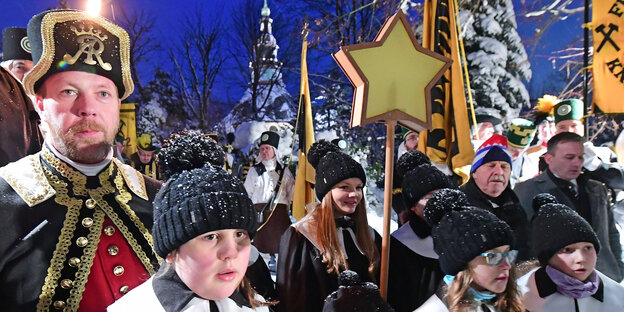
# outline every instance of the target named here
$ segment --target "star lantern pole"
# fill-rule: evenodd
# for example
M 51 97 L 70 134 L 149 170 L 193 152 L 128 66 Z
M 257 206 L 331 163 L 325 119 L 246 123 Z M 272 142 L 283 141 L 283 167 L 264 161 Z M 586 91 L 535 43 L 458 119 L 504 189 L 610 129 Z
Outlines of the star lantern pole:
M 354 87 L 351 121 L 351 127 L 362 126 L 375 122 L 385 122 L 387 131 L 386 138 L 385 178 L 382 253 L 381 264 L 380 291 L 383 298 L 387 298 L 388 269 L 390 238 L 390 216 L 392 201 L 395 126 L 399 124 L 412 130 L 421 131 L 431 128 L 431 89 L 451 64 L 452 60 L 422 47 L 417 41 L 403 12 L 399 10 L 385 22 L 380 31 L 372 42 L 343 46 L 333 57 Z

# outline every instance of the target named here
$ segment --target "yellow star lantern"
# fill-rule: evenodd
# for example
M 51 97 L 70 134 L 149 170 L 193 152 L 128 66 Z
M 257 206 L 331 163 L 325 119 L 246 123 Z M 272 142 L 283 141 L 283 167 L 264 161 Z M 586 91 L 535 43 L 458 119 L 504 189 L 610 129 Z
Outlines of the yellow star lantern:
M 421 47 L 413 34 L 404 14 L 400 10 L 387 20 L 373 42 L 342 47 L 333 57 L 354 86 L 354 94 L 350 127 L 361 126 L 377 121 L 384 121 L 387 129 L 385 151 L 384 215 L 380 279 L 380 294 L 385 299 L 387 290 L 390 231 L 390 214 L 392 202 L 394 149 L 394 129 L 397 123 L 413 130 L 420 131 L 431 128 L 431 89 L 451 64 L 452 60 Z
M 418 43 L 404 14 L 400 10 L 387 20 L 373 42 L 352 45 L 341 47 L 339 51 L 333 55 L 336 61 L 355 88 L 352 108 L 351 127 L 362 126 L 377 121 L 383 121 L 394 120 L 400 124 L 414 130 L 420 131 L 431 128 L 431 115 L 430 92 L 432 87 L 449 67 L 452 61 L 445 57 L 421 47 Z

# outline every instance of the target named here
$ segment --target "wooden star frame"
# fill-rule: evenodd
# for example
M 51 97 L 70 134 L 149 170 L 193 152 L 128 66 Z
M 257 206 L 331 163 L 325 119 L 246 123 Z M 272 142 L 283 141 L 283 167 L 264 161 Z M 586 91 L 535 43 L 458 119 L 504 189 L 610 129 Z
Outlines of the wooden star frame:
M 452 61 L 441 55 L 423 48 L 417 41 L 404 13 L 400 10 L 387 20 L 373 42 L 356 44 L 342 47 L 333 57 L 350 81 L 354 87 L 354 93 L 351 120 L 351 127 L 362 126 L 373 122 L 393 120 L 410 129 L 420 131 L 431 128 L 431 89 L 449 67 Z

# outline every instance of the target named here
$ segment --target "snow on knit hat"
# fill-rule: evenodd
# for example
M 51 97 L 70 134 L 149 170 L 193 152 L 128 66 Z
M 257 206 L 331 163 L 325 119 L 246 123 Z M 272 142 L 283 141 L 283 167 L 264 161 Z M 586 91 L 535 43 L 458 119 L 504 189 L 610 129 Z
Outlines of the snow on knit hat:
M 402 188 L 403 200 L 406 206 L 411 208 L 425 195 L 432 191 L 447 188 L 457 188 L 457 186 L 441 171 L 431 164 L 424 163 L 407 172 L 403 177 Z
M 177 161 L 166 161 L 166 171 L 172 173 L 170 178 L 163 186 L 154 199 L 154 223 L 152 231 L 156 253 L 163 257 L 175 250 L 190 240 L 207 232 L 225 229 L 245 229 L 252 238 L 257 228 L 253 204 L 240 180 L 222 169 L 222 163 L 218 168 L 209 162 L 215 159 L 209 155 L 218 155 L 222 150 L 215 144 L 205 144 L 204 137 L 188 133 L 169 142 L 169 146 L 163 150 L 163 159 L 168 160 L 178 156 Z M 195 144 L 212 150 L 203 152 L 195 148 Z
M 600 244 L 597 236 L 588 222 L 572 209 L 563 204 L 553 203 L 547 203 L 539 207 L 537 215 L 533 218 L 532 225 L 533 249 L 538 258 L 540 265 L 546 266 L 553 255 L 566 246 L 572 244 L 580 242 L 588 242 L 593 244 L 597 254 L 600 249 Z
M 508 142 L 506 137 L 499 134 L 495 134 L 487 140 L 477 149 L 472 165 L 471 170 L 472 174 L 477 168 L 486 163 L 493 161 L 505 161 L 511 165 L 512 161 L 511 155 L 507 148 L 508 146 Z
M 418 150 L 411 150 L 413 151 L 408 151 L 401 156 L 397 161 L 395 167 L 396 169 L 394 175 L 403 175 L 409 171 L 423 164 L 427 164 L 431 165 L 431 162 L 428 156 Z
M 509 225 L 487 210 L 469 206 L 465 194 L 459 190 L 451 189 L 442 189 L 434 194 L 425 206 L 424 213 L 425 220 L 432 226 L 432 235 L 435 251 L 439 256 L 440 267 L 445 274 L 454 275 L 465 269 L 470 261 L 484 252 L 505 245 L 510 245 L 513 249 L 514 241 L 513 233 Z
M 543 193 L 536 195 L 532 200 L 532 206 L 534 213 L 536 216 L 538 212 L 540 207 L 547 204 L 555 204 L 559 203 L 556 198 L 552 195 L 548 193 Z
M 225 162 L 225 154 L 222 148 L 208 134 L 190 130 L 184 130 L 172 134 L 163 142 L 163 146 L 158 157 L 158 166 L 164 179 L 167 180 L 170 176 L 179 171 L 202 167 L 205 163 L 209 163 L 218 168 L 223 167 Z
M 356 272 L 349 270 L 344 270 L 338 277 L 339 288 L 326 297 L 322 312 L 393 312 L 392 307 L 381 297 L 378 286 L 373 283 L 369 282 L 362 282 L 359 276 Z
M 366 182 L 366 175 L 361 165 L 347 154 L 341 152 L 339 147 L 329 141 L 323 140 L 319 140 L 312 145 L 308 152 L 308 161 L 316 169 L 315 184 L 315 192 L 317 199 L 322 200 L 325 195 L 330 191 L 333 186 L 344 180 L 351 178 L 359 178 L 365 186 Z

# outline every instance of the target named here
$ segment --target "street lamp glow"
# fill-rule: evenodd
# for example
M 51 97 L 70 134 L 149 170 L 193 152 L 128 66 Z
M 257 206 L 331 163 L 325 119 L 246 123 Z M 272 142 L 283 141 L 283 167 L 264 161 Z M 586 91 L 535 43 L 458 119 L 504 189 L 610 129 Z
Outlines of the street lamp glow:
M 97 16 L 100 14 L 101 6 L 102 5 L 101 0 L 87 0 L 86 9 L 87 13 L 93 16 Z

